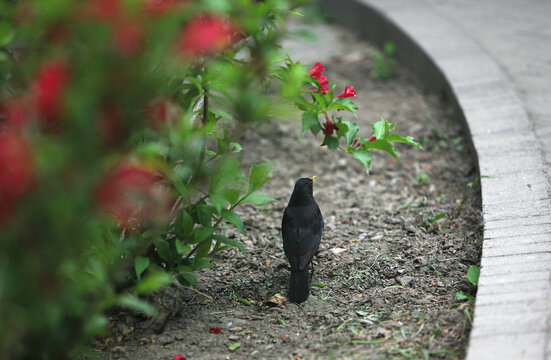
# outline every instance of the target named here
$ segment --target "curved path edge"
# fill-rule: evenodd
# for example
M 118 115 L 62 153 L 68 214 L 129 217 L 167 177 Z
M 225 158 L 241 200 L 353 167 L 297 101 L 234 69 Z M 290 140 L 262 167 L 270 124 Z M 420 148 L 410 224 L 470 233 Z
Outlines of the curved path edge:
M 481 182 L 484 234 L 480 275 L 473 322 L 467 353 L 467 360 L 551 359 L 550 329 L 551 309 L 551 208 L 549 200 L 549 183 L 541 149 L 524 105 L 506 76 L 490 56 L 466 33 L 440 15 L 424 0 L 320 0 L 320 7 L 337 20 L 346 24 L 368 39 L 380 45 L 390 40 L 396 44 L 398 61 L 417 74 L 428 88 L 441 94 L 456 107 L 456 112 L 468 130 L 477 159 Z

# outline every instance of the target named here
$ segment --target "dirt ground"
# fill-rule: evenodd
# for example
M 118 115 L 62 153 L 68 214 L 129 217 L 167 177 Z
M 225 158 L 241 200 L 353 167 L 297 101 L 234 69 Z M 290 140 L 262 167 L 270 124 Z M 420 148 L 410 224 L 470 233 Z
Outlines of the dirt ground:
M 354 85 L 360 109 L 358 122 L 363 136 L 369 136 L 370 124 L 382 116 L 393 122 L 399 121 L 398 134 L 415 136 L 423 145 L 424 151 L 400 145 L 400 162 L 383 153 L 375 153 L 370 177 L 352 157 L 320 147 L 322 138 L 300 137 L 300 122 L 279 122 L 239 128 L 245 164 L 267 158 L 275 165 L 274 179 L 261 191 L 280 201 L 261 209 L 247 205 L 239 210 L 247 230 L 246 236 L 229 229 L 229 234 L 244 244 L 248 254 L 244 255 L 234 249 L 220 254 L 215 260 L 217 267 L 200 272 L 198 289 L 169 289 L 158 295 L 176 311 L 159 335 L 151 332 L 150 322 L 119 314 L 113 318 L 113 335 L 110 341 L 100 340 L 95 344 L 102 359 L 172 359 L 179 353 L 190 359 L 464 359 L 473 309 L 471 303 L 461 303 L 455 298 L 458 291 L 473 295 L 476 289 L 465 279 L 468 267 L 479 262 L 482 235 L 479 192 L 475 159 L 453 114 L 434 94 L 426 93 L 411 74 L 399 68 L 394 80 L 382 83 L 372 77 L 374 47 L 331 24 L 347 56 L 334 56 L 325 63 L 329 80 L 338 84 L 337 92 L 346 85 Z M 300 306 L 286 302 L 276 305 L 267 301 L 275 294 L 286 296 L 289 276 L 289 267 L 283 252 L 280 230 L 282 214 L 297 178 L 317 176 L 314 193 L 326 223 L 319 252 L 314 259 L 315 270 L 313 282 L 323 283 L 323 287 L 311 287 L 311 298 Z M 220 334 L 211 334 L 210 328 L 220 328 Z

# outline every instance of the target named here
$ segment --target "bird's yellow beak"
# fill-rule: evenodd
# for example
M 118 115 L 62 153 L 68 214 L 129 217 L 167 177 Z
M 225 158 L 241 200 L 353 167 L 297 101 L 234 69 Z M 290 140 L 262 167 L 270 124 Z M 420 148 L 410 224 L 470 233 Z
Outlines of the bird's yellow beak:
M 318 176 L 313 176 L 312 178 L 312 182 L 316 182 L 315 181 L 317 177 Z

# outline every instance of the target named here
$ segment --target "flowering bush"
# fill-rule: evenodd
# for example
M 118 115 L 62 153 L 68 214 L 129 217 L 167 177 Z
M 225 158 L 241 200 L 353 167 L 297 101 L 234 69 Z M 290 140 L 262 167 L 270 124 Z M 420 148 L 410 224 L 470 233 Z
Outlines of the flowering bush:
M 280 115 L 281 103 L 296 104 L 302 112 L 303 131 L 324 132 L 323 145 L 350 153 L 369 169 L 372 148 L 398 156 L 390 143 L 397 141 L 418 145 L 411 139 L 393 135 L 394 125 L 383 120 L 373 125 L 373 137 L 368 140 L 357 136 L 358 125 L 329 113 L 334 110 L 356 111 L 353 87 L 347 86 L 337 98 L 319 63 L 309 71 L 285 57 L 278 44 L 284 33 L 285 16 L 299 1 L 267 0 L 263 1 L 243 0 L 228 2 L 189 0 L 82 0 L 43 0 L 0 3 L 0 319 L 0 358 L 12 359 L 36 357 L 47 359 L 67 358 L 71 349 L 78 349 L 106 329 L 105 309 L 115 306 L 129 307 L 152 316 L 156 310 L 138 297 L 176 280 L 187 286 L 196 286 L 195 271 L 212 266 L 209 257 L 233 246 L 245 252 L 241 244 L 222 235 L 221 229 L 231 225 L 244 233 L 245 227 L 233 210 L 241 204 L 261 205 L 274 199 L 257 192 L 270 178 L 271 166 L 260 162 L 244 170 L 235 154 L 243 149 L 228 131 L 232 121 L 256 121 Z M 266 91 L 270 82 L 276 91 Z

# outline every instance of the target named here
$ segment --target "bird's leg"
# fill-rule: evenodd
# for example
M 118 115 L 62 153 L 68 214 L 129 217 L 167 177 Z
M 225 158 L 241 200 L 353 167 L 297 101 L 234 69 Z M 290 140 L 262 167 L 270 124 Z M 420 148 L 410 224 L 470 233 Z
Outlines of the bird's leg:
M 313 261 L 310 262 L 311 266 L 310 279 L 310 281 L 312 281 L 314 272 Z

